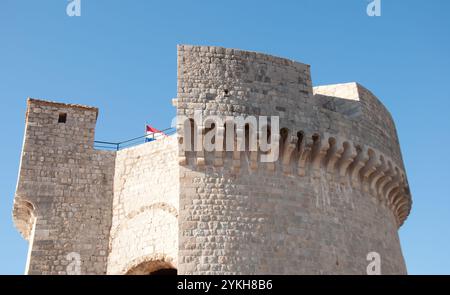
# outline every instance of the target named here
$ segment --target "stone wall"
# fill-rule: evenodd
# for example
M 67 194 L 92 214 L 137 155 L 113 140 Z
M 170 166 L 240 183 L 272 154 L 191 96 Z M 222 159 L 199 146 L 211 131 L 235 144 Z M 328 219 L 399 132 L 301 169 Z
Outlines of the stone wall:
M 397 231 L 409 214 L 412 202 L 393 119 L 381 102 L 367 89 L 356 83 L 339 84 L 313 87 L 308 65 L 277 57 L 238 50 L 204 46 L 178 46 L 178 92 L 174 102 L 178 114 L 192 118 L 196 110 L 204 115 L 234 116 L 279 116 L 282 133 L 275 139 L 279 144 L 280 155 L 275 163 L 261 163 L 261 153 L 252 151 L 224 152 L 186 151 L 182 145 L 192 143 L 185 135 L 184 125 L 179 125 L 177 135 L 116 152 L 98 151 L 93 148 L 95 125 L 98 112 L 96 108 L 29 99 L 23 148 L 13 212 L 15 225 L 30 244 L 27 274 L 66 274 L 69 262 L 67 255 L 73 252 L 80 254 L 82 274 L 128 274 L 149 273 L 160 269 L 177 268 L 179 274 L 365 274 L 368 252 L 378 252 L 381 256 L 382 274 L 402 274 L 406 272 Z M 199 132 L 204 133 L 207 128 L 200 123 Z M 226 126 L 218 126 L 218 137 Z
M 178 93 L 176 102 L 178 114 L 192 117 L 196 110 L 205 115 L 253 115 L 280 116 L 280 128 L 286 129 L 287 134 L 280 138 L 280 157 L 276 163 L 259 163 L 260 154 L 251 152 L 229 153 L 185 152 L 180 149 L 180 167 L 179 274 L 329 274 L 333 273 L 364 274 L 368 263 L 366 257 L 369 252 L 379 252 L 382 258 L 382 272 L 386 274 L 405 273 L 406 269 L 400 247 L 397 230 L 409 213 L 411 201 L 394 125 L 390 115 L 374 95 L 357 83 L 312 88 L 309 66 L 273 56 L 238 50 L 203 46 L 178 46 Z M 185 136 L 184 126 L 179 125 L 179 137 Z
M 338 184 L 331 174 L 315 177 L 311 175 L 299 179 L 293 175 L 289 176 L 261 168 L 254 171 L 244 164 L 238 173 L 234 173 L 228 158 L 224 168 L 215 168 L 208 166 L 202 171 L 188 167 L 183 170 L 181 200 L 179 273 L 192 274 L 365 274 L 368 262 L 365 258 L 370 251 L 378 252 L 382 258 L 382 274 L 404 274 L 406 271 L 397 234 L 397 224 L 392 212 L 369 195 L 358 191 L 348 184 Z
M 102 151 L 93 149 L 95 125 L 98 112 L 96 108 L 29 99 L 23 148 L 13 213 L 15 224 L 24 237 L 30 241 L 26 274 L 66 274 L 68 269 L 77 272 L 74 257 L 80 255 L 80 274 L 117 274 L 132 273 L 146 264 L 146 269 L 177 268 L 179 176 L 176 137 L 169 137 L 116 152 Z
M 67 265 L 73 262 L 68 254 L 75 252 L 81 256 L 81 274 L 105 274 L 106 270 L 109 231 L 112 218 L 111 210 L 112 202 L 115 152 L 95 151 L 93 147 L 95 125 L 98 111 L 94 108 L 29 99 L 28 103 L 24 141 L 13 213 L 15 223 L 22 235 L 31 242 L 26 273 L 31 274 L 65 274 Z M 63 121 L 64 113 L 66 117 L 66 123 L 57 121 Z
M 177 263 L 178 237 L 178 223 L 179 175 L 177 157 L 177 147 L 176 136 L 171 136 L 162 139 L 119 151 L 117 155 L 114 182 L 113 216 L 110 239 L 110 252 L 108 260 L 108 274 L 123 274 L 131 271 L 143 263 L 147 264 L 152 261 L 158 264 L 165 262 L 165 267 L 171 267 L 176 268 Z

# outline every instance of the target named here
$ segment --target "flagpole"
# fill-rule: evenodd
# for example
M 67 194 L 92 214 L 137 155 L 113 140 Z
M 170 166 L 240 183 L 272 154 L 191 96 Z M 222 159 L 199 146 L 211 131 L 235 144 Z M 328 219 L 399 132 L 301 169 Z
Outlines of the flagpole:
M 144 141 L 146 143 L 148 139 L 147 136 L 147 129 L 148 123 L 149 122 L 145 121 L 144 134 L 145 134 Z

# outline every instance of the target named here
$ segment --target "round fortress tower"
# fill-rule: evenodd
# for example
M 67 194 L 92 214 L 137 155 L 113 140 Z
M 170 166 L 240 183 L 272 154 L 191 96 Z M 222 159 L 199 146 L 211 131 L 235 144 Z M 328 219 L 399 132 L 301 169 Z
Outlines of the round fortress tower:
M 406 270 L 397 231 L 409 214 L 412 204 L 394 123 L 388 111 L 370 91 L 356 83 L 312 87 L 309 65 L 258 53 L 217 47 L 180 45 L 178 49 L 178 93 L 175 102 L 178 115 L 194 119 L 194 114 L 225 116 L 279 116 L 279 158 L 273 163 L 260 162 L 261 152 L 228 152 L 186 151 L 189 132 L 180 124 L 178 130 L 179 141 L 180 183 L 178 274 L 365 274 L 368 263 L 367 256 L 372 251 L 380 254 L 382 274 L 405 274 Z M 205 133 L 208 129 L 201 123 L 195 121 L 198 132 Z M 217 126 L 217 137 L 224 133 L 225 126 Z M 246 134 L 246 130 L 236 130 L 236 134 Z

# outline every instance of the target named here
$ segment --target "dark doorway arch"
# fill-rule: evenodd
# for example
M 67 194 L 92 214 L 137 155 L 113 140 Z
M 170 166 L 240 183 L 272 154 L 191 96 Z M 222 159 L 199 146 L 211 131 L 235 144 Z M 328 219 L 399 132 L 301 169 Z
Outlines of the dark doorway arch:
M 169 268 L 165 269 L 160 269 L 153 272 L 149 273 L 149 275 L 177 275 L 177 270 L 174 268 Z
M 133 267 L 126 272 L 126 275 L 177 275 L 177 270 L 171 263 L 159 260 L 153 260 L 151 261 L 145 261 Z

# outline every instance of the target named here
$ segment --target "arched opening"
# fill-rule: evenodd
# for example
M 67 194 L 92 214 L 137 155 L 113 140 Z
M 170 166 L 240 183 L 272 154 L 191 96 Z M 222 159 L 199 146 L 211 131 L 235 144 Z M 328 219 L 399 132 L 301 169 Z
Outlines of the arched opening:
M 319 135 L 315 133 L 315 134 L 312 135 L 313 144 L 316 145 L 317 145 L 320 139 L 320 136 Z
M 215 121 L 211 119 L 208 119 L 204 122 L 205 126 L 203 133 L 204 147 L 206 151 L 213 151 L 215 150 L 216 136 L 217 133 Z
M 300 154 L 302 147 L 304 135 L 304 132 L 302 131 L 298 131 L 297 134 L 297 139 L 296 150 L 298 154 Z
M 177 270 L 173 268 L 169 268 L 171 269 L 163 269 L 157 270 L 149 274 L 150 275 L 177 275 Z
M 271 128 L 270 124 L 268 124 L 260 126 L 258 140 L 259 138 L 259 146 L 261 153 L 262 154 L 267 155 L 270 153 L 271 145 Z
M 280 159 L 285 156 L 284 154 L 287 143 L 288 136 L 289 134 L 289 129 L 287 128 L 282 128 L 280 131 L 280 138 L 279 147 L 280 155 Z
M 145 261 L 133 267 L 124 274 L 128 275 L 177 275 L 177 269 L 171 264 L 173 263 L 158 260 L 156 261 Z
M 313 161 L 316 157 L 317 156 L 320 149 L 320 136 L 316 133 L 314 133 L 311 138 L 312 138 L 312 146 L 311 157 L 311 161 Z

